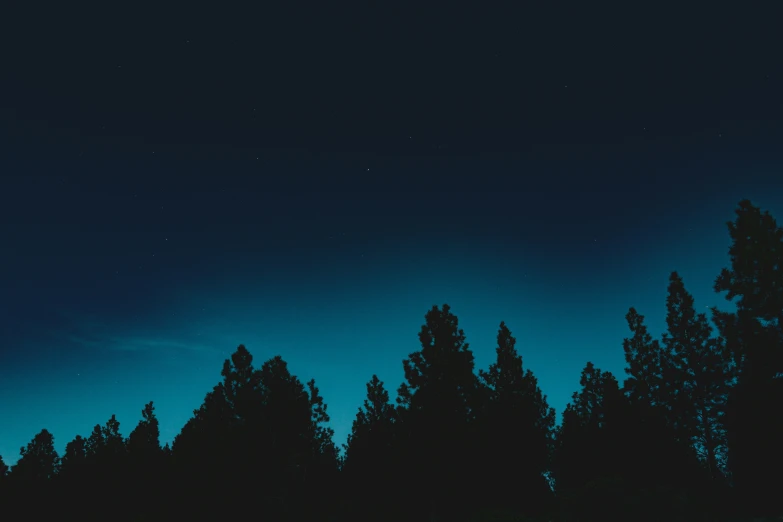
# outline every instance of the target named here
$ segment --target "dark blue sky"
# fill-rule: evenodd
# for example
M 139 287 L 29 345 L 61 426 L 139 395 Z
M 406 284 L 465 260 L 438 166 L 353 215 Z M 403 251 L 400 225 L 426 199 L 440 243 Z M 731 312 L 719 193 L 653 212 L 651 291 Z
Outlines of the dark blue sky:
M 409 40 L 390 45 L 391 23 L 371 12 L 333 19 L 356 31 L 324 39 L 311 30 L 297 46 L 269 46 L 275 35 L 251 31 L 235 18 L 189 13 L 181 23 L 150 22 L 143 42 L 132 20 L 64 38 L 63 23 L 11 34 L 24 48 L 5 72 L 0 123 L 0 454 L 9 463 L 42 427 L 53 431 L 58 449 L 116 413 L 125 436 L 137 424 L 144 402 L 155 401 L 163 440 L 170 442 L 219 377 L 222 360 L 243 342 L 259 364 L 279 353 L 303 382 L 314 377 L 328 405 L 338 445 L 344 442 L 373 372 L 393 391 L 403 381 L 402 359 L 418 348 L 417 334 L 428 308 L 448 302 L 458 316 L 481 369 L 492 363 L 498 323 L 505 320 L 518 340 L 518 348 L 560 416 L 587 360 L 623 378 L 624 315 L 632 305 L 646 316 L 654 334 L 662 332 L 668 274 L 679 270 L 699 307 L 731 305 L 711 290 L 715 276 L 729 262 L 726 223 L 743 197 L 783 218 L 782 71 L 772 52 L 776 38 L 760 16 L 743 25 L 742 17 L 693 32 L 693 26 L 669 27 L 669 41 L 646 44 L 643 37 L 658 34 L 654 24 L 614 29 L 626 46 L 583 35 L 567 22 L 562 46 L 551 43 L 557 35 L 531 26 L 524 37 L 509 31 L 507 16 L 451 14 L 474 27 L 475 46 L 424 11 L 408 19 Z M 546 33 L 549 43 L 536 50 L 527 45 Z M 362 17 L 374 20 L 374 31 L 365 30 Z

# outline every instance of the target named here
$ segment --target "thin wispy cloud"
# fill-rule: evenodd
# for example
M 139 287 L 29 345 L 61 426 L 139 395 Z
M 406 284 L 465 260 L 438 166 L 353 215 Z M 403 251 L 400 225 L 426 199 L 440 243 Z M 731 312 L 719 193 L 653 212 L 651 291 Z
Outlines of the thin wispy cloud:
M 171 339 L 163 338 L 129 337 L 118 336 L 96 337 L 70 336 L 69 341 L 89 348 L 116 351 L 123 351 L 130 352 L 156 350 L 187 351 L 206 352 L 217 353 L 221 350 L 207 344 L 192 342 L 185 342 Z

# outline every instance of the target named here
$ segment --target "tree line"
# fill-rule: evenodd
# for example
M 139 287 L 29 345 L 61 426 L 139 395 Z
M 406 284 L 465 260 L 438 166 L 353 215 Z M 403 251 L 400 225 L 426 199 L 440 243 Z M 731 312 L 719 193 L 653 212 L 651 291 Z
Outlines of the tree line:
M 161 446 L 153 402 L 143 406 L 142 419 L 125 439 L 115 416 L 67 444 L 62 457 L 55 451 L 53 434 L 44 429 L 20 450 L 20 459 L 10 470 L 0 461 L 0 497 L 4 516 L 16 519 L 55 516 L 68 520 L 226 520 L 244 518 L 275 521 L 563 521 L 635 520 L 646 521 L 729 521 L 783 515 L 783 291 L 783 232 L 772 216 L 743 199 L 729 225 L 731 264 L 716 277 L 714 289 L 736 304 L 735 313 L 712 308 L 709 315 L 698 312 L 680 274 L 672 272 L 668 284 L 666 331 L 659 340 L 649 333 L 642 313 L 631 307 L 626 315 L 629 335 L 622 343 L 627 373 L 623 380 L 588 361 L 559 425 L 533 372 L 525 366 L 514 336 L 506 323 L 499 323 L 495 361 L 486 369 L 475 370 L 473 351 L 448 304 L 428 310 L 419 334 L 420 348 L 403 360 L 404 378 L 393 403 L 386 385 L 373 374 L 342 452 L 335 445 L 325 402 L 313 380 L 302 383 L 279 355 L 257 366 L 243 344 L 223 364 L 221 378 L 170 445 Z

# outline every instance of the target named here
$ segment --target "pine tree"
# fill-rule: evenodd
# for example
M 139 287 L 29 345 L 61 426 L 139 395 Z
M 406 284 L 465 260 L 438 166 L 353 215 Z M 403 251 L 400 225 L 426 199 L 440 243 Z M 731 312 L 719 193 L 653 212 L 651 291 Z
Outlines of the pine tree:
M 222 379 L 205 397 L 204 401 L 174 440 L 172 451 L 172 463 L 175 469 L 179 488 L 176 494 L 183 509 L 194 494 L 201 498 L 201 507 L 188 506 L 187 516 L 228 516 L 222 499 L 228 496 L 244 496 L 250 494 L 250 489 L 263 490 L 264 481 L 272 482 L 273 478 L 259 472 L 258 468 L 261 457 L 260 447 L 266 442 L 258 437 L 260 408 L 259 371 L 252 367 L 252 357 L 243 344 L 239 345 L 237 349 L 223 364 L 221 372 Z
M 667 361 L 658 341 L 653 339 L 644 323 L 644 316 L 640 314 L 632 306 L 626 316 L 626 320 L 632 333 L 632 337 L 624 339 L 623 344 L 627 366 L 625 370 L 629 377 L 625 380 L 624 387 L 632 402 L 654 407 L 663 406 L 667 403 L 666 390 L 664 383 L 664 372 L 667 366 Z
M 125 441 L 119 430 L 120 424 L 115 415 L 112 416 L 101 429 L 103 436 L 106 463 L 109 468 L 114 468 L 123 465 L 126 451 Z
M 783 453 L 779 441 L 783 439 L 783 421 L 779 415 L 769 414 L 783 407 L 783 327 L 783 231 L 768 212 L 763 212 L 746 200 L 742 200 L 736 210 L 736 220 L 727 224 L 732 242 L 729 251 L 731 266 L 722 270 L 715 282 L 715 292 L 726 292 L 726 300 L 736 300 L 737 313 L 727 313 L 713 310 L 713 318 L 732 356 L 737 374 L 737 381 L 731 392 L 727 407 L 727 427 L 729 447 L 728 462 L 732 480 L 745 506 L 757 516 L 778 515 L 783 511 L 783 503 L 778 499 L 783 480 L 777 470 L 783 467 Z
M 29 481 L 40 481 L 52 479 L 56 475 L 59 470 L 60 459 L 57 452 L 54 448 L 54 437 L 48 430 L 44 429 L 33 438 L 33 440 L 24 447 L 20 448 L 20 458 L 12 468 L 10 476 L 16 480 Z
M 67 444 L 62 458 L 61 467 L 61 474 L 63 478 L 69 481 L 78 481 L 84 478 L 86 467 L 86 447 L 87 441 L 78 434 L 72 441 Z
M 183 502 L 197 490 L 204 499 L 203 505 L 192 514 L 212 513 L 216 517 L 226 517 L 228 512 L 222 502 L 226 495 L 242 497 L 261 494 L 269 516 L 276 518 L 307 516 L 306 501 L 323 508 L 329 500 L 325 497 L 337 471 L 338 455 L 332 440 L 333 432 L 326 425 L 329 420 L 326 406 L 313 379 L 305 385 L 289 372 L 287 364 L 280 356 L 274 356 L 257 369 L 252 366 L 252 354 L 241 344 L 230 358 L 225 361 L 221 373 L 223 379 L 205 398 L 204 402 L 175 438 L 172 450 L 172 462 L 181 479 L 180 497 Z
M 652 338 L 644 324 L 644 318 L 632 307 L 625 316 L 633 337 L 624 339 L 623 344 L 627 365 L 625 372 L 631 376 L 624 382 L 624 390 L 629 402 L 623 421 L 625 435 L 622 441 L 617 443 L 628 454 L 633 454 L 636 460 L 633 467 L 626 467 L 623 472 L 628 487 L 635 492 L 640 509 L 647 511 L 652 516 L 664 516 L 659 510 L 668 508 L 672 513 L 678 510 L 691 509 L 688 504 L 681 504 L 684 498 L 690 499 L 703 481 L 702 469 L 685 428 L 692 425 L 689 421 L 690 407 L 678 381 L 681 377 L 671 351 Z M 654 500 L 656 496 L 660 498 L 657 504 Z M 646 448 L 641 453 L 637 448 Z
M 122 482 L 127 478 L 125 442 L 119 431 L 120 423 L 113 414 L 103 426 L 97 424 L 85 443 L 85 472 L 88 477 L 90 488 L 108 502 L 123 502 L 126 491 L 122 486 Z
M 532 516 L 539 515 L 545 507 L 550 490 L 544 475 L 548 468 L 552 448 L 555 418 L 554 409 L 550 408 L 531 370 L 523 368 L 522 358 L 516 349 L 516 341 L 505 323 L 501 321 L 497 337 L 496 360 L 487 371 L 480 370 L 479 375 L 488 392 L 486 410 L 481 420 L 487 435 L 484 457 L 489 465 L 485 470 L 488 480 L 484 483 L 496 492 L 494 504 Z
M 231 437 L 235 424 L 234 416 L 227 403 L 223 389 L 223 383 L 218 383 L 206 395 L 201 405 L 174 438 L 172 449 L 172 465 L 174 472 L 176 488 L 173 492 L 175 508 L 172 508 L 172 515 L 192 519 L 207 518 L 212 515 L 218 518 L 223 496 L 230 494 L 230 483 L 235 476 L 233 468 L 234 460 L 233 456 L 237 450 L 237 446 Z M 199 498 L 199 504 L 195 505 L 191 502 L 191 498 Z
M 153 402 L 147 403 L 142 411 L 142 419 L 137 426 L 130 434 L 127 443 L 127 448 L 129 456 L 136 461 L 144 461 L 157 458 L 161 450 L 159 438 L 160 434 L 158 420 L 155 416 Z
M 670 276 L 669 293 L 667 299 L 667 322 L 668 330 L 663 337 L 663 342 L 672 363 L 669 377 L 665 382 L 670 388 L 667 395 L 672 398 L 672 407 L 669 413 L 669 418 L 679 438 L 693 445 L 705 462 L 714 478 L 721 476 L 725 461 L 726 442 L 724 421 L 725 407 L 731 381 L 730 364 L 719 338 L 713 338 L 712 329 L 705 314 L 695 312 L 693 296 L 686 291 L 682 278 L 674 271 Z
M 389 395 L 378 375 L 373 375 L 370 381 L 366 384 L 367 396 L 354 419 L 345 449 L 345 456 L 343 471 L 347 479 L 348 486 L 355 494 L 356 499 L 351 502 L 349 506 L 353 520 L 391 520 L 403 514 L 388 502 L 389 492 L 395 485 L 395 480 L 398 476 L 396 447 L 394 434 L 396 411 L 389 399 Z
M 626 467 L 624 463 L 628 458 L 625 452 L 627 445 L 625 425 L 625 399 L 614 376 L 595 367 L 592 362 L 588 362 L 582 372 L 580 379 L 581 391 L 573 393 L 571 401 L 564 410 L 561 423 L 556 432 L 552 472 L 564 517 L 568 520 L 574 517 L 578 520 L 605 520 L 614 517 L 620 519 L 629 515 L 616 500 L 628 492 Z
M 85 443 L 85 454 L 88 459 L 95 459 L 99 456 L 106 444 L 106 443 L 103 431 L 99 424 L 93 428 L 93 430 Z
M 159 491 L 165 477 L 163 462 L 164 455 L 159 440 L 159 422 L 155 415 L 153 402 L 149 402 L 142 411 L 142 419 L 130 434 L 126 443 L 128 459 L 128 470 L 129 484 L 126 486 L 133 497 L 145 497 L 151 502 L 143 504 L 133 504 L 134 510 L 142 514 L 144 510 L 150 509 L 149 503 L 160 504 L 160 496 Z
M 440 310 L 436 305 L 425 316 L 425 323 L 418 334 L 422 349 L 412 353 L 402 362 L 406 381 L 398 390 L 399 417 L 403 427 L 402 434 L 407 452 L 409 471 L 414 477 L 410 487 L 420 498 L 411 501 L 423 509 L 422 513 L 412 514 L 413 518 L 425 516 L 431 518 L 449 517 L 468 496 L 469 468 L 463 465 L 467 460 L 465 448 L 469 441 L 469 424 L 474 413 L 472 406 L 478 383 L 474 370 L 474 358 L 456 317 L 446 303 Z

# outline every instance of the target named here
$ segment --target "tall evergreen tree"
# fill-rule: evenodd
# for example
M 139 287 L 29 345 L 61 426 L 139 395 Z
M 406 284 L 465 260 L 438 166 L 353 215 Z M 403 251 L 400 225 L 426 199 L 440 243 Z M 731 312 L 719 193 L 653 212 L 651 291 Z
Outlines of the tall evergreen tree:
M 469 425 L 473 410 L 472 405 L 478 379 L 474 373 L 474 358 L 457 319 L 447 303 L 439 309 L 436 305 L 425 314 L 425 323 L 418 334 L 422 349 L 414 352 L 402 362 L 406 381 L 398 390 L 399 413 L 404 426 L 412 494 L 417 497 L 410 501 L 423 509 L 422 513 L 412 514 L 412 518 L 425 517 L 435 520 L 451 516 L 463 509 L 468 496 L 469 471 L 463 465 L 466 459 L 463 449 L 469 438 Z
M 346 476 L 348 487 L 354 492 L 352 500 L 348 507 L 353 520 L 393 520 L 402 515 L 398 507 L 389 502 L 389 497 L 398 476 L 398 458 L 394 435 L 396 411 L 389 398 L 389 394 L 377 375 L 373 375 L 370 381 L 366 384 L 367 396 L 356 415 L 346 445 L 343 472 Z
M 339 504 L 334 498 L 339 492 L 338 488 L 339 452 L 333 440 L 334 432 L 328 425 L 330 418 L 327 411 L 328 408 L 315 383 L 315 379 L 307 381 L 307 387 L 311 417 L 310 427 L 307 435 L 310 440 L 310 449 L 304 469 L 303 483 L 304 487 L 302 493 L 306 496 L 308 503 L 307 515 L 311 517 L 318 517 L 329 518 L 335 514 Z
M 143 515 L 150 515 L 144 511 L 153 510 L 153 506 L 161 504 L 160 490 L 166 477 L 163 462 L 164 455 L 159 440 L 159 423 L 154 411 L 153 402 L 148 402 L 142 411 L 142 419 L 131 432 L 126 443 L 128 459 L 128 474 L 129 482 L 126 486 L 133 497 L 146 497 L 149 502 L 133 504 L 133 512 Z
M 595 367 L 592 362 L 588 362 L 582 372 L 580 379 L 581 390 L 573 393 L 572 399 L 563 412 L 561 425 L 557 428 L 555 450 L 552 465 L 552 473 L 564 520 L 593 520 L 620 519 L 629 515 L 616 499 L 627 493 L 627 478 L 623 461 L 628 458 L 625 452 L 626 444 L 623 420 L 625 399 L 614 376 Z
M 239 496 L 260 495 L 269 516 L 282 519 L 288 517 L 307 516 L 307 502 L 324 509 L 325 494 L 337 471 L 337 451 L 332 441 L 332 430 L 325 425 L 329 420 L 326 406 L 313 379 L 305 385 L 289 372 L 286 362 L 279 355 L 267 361 L 258 370 L 253 367 L 251 354 L 242 344 L 224 364 L 221 374 L 224 380 L 214 387 L 174 441 L 172 452 L 173 463 L 182 479 L 181 498 L 187 498 L 194 489 L 205 498 L 199 513 L 211 512 L 214 516 L 227 516 L 229 512 L 223 502 L 226 495 Z
M 72 441 L 67 444 L 61 462 L 61 474 L 63 478 L 69 481 L 78 481 L 84 478 L 86 467 L 86 445 L 87 441 L 78 434 Z
M 712 328 L 705 314 L 695 312 L 693 297 L 685 288 L 682 278 L 674 271 L 670 277 L 666 319 L 668 330 L 663 336 L 663 343 L 671 361 L 670 374 L 664 383 L 670 388 L 667 394 L 672 400 L 669 418 L 679 438 L 692 444 L 700 454 L 714 478 L 721 476 L 724 465 L 727 446 L 724 422 L 725 407 L 731 381 L 730 364 L 720 339 L 712 337 Z
M 175 438 L 172 450 L 172 459 L 178 478 L 178 492 L 179 502 L 183 507 L 189 504 L 188 500 L 194 493 L 202 499 L 201 507 L 188 506 L 187 516 L 231 516 L 222 500 L 227 496 L 246 496 L 253 487 L 263 495 L 267 492 L 261 487 L 264 476 L 257 469 L 260 459 L 259 446 L 265 444 L 263 440 L 253 441 L 253 436 L 261 423 L 256 417 L 260 414 L 260 408 L 253 409 L 252 402 L 260 403 L 258 384 L 261 375 L 252 365 L 252 357 L 244 345 L 240 345 L 223 364 L 221 372 L 222 380 L 206 396 L 200 407 Z
M 8 467 L 3 460 L 2 456 L 0 456 L 0 481 L 2 481 L 6 476 L 8 472 Z
M 55 477 L 59 470 L 60 459 L 58 454 L 54 447 L 54 437 L 48 430 L 43 429 L 24 447 L 20 448 L 20 458 L 12 468 L 10 476 L 16 480 L 29 481 L 41 481 L 51 479 Z
M 56 480 L 59 470 L 60 458 L 54 447 L 54 436 L 45 429 L 40 432 L 24 447 L 20 448 L 20 458 L 12 467 L 8 477 L 9 489 L 5 495 L 7 503 L 2 507 L 10 513 L 15 513 L 25 519 L 34 520 L 41 520 L 51 518 L 57 510 L 55 491 Z
M 88 459 L 96 459 L 103 450 L 106 444 L 104 434 L 101 426 L 98 424 L 94 426 L 93 430 L 85 443 L 85 454 Z
M 745 199 L 738 204 L 735 221 L 727 223 L 732 242 L 729 252 L 731 266 L 722 270 L 715 282 L 715 292 L 726 292 L 726 300 L 736 300 L 737 313 L 727 313 L 713 310 L 713 317 L 731 351 L 737 372 L 737 382 L 729 398 L 727 420 L 729 451 L 728 461 L 732 479 L 745 507 L 757 515 L 779 515 L 783 510 L 783 503 L 779 499 L 779 492 L 783 487 L 783 479 L 777 470 L 783 467 L 783 451 L 779 442 L 783 439 L 783 421 L 780 415 L 769 414 L 783 407 L 783 333 L 783 231 L 768 212 L 763 212 Z
M 592 362 L 588 362 L 582 372 L 580 379 L 581 391 L 573 393 L 571 401 L 564 410 L 561 423 L 556 432 L 556 453 L 553 464 L 553 473 L 558 493 L 566 493 L 584 487 L 591 478 L 617 472 L 607 452 L 613 446 L 606 441 L 607 423 L 617 422 L 621 411 L 622 395 L 615 377 L 609 372 L 605 372 L 595 367 Z
M 125 464 L 125 460 L 126 450 L 125 441 L 119 430 L 120 423 L 114 414 L 111 417 L 101 429 L 103 437 L 105 455 L 104 456 L 106 465 L 110 475 L 117 475 L 114 471 L 121 467 Z
M 85 444 L 85 460 L 91 488 L 107 502 L 125 502 L 127 490 L 122 486 L 127 477 L 127 465 L 125 441 L 119 430 L 120 424 L 115 415 L 112 415 L 103 426 L 96 425 Z
M 682 392 L 674 356 L 667 345 L 663 346 L 649 334 L 642 315 L 632 307 L 625 317 L 633 337 L 624 339 L 623 344 L 627 366 L 625 370 L 629 377 L 624 384 L 624 390 L 630 405 L 623 416 L 625 436 L 622 443 L 625 452 L 636 455 L 635 466 L 623 470 L 627 484 L 635 494 L 641 508 L 652 516 L 664 516 L 660 509 L 667 509 L 671 512 L 696 509 L 696 490 L 703 482 L 702 469 L 692 445 L 692 440 L 684 428 L 691 425 L 689 416 L 692 411 Z M 638 448 L 646 448 L 641 453 Z M 659 502 L 653 501 L 657 495 Z
M 229 494 L 230 490 L 229 482 L 236 476 L 231 466 L 234 462 L 233 453 L 237 448 L 231 437 L 235 424 L 234 416 L 225 398 L 223 383 L 218 383 L 206 395 L 203 402 L 175 437 L 172 449 L 172 463 L 176 479 L 173 493 L 174 501 L 170 514 L 197 520 L 219 515 L 224 496 Z M 199 498 L 199 506 L 194 505 L 189 499 Z
M 485 469 L 487 479 L 483 482 L 494 491 L 493 504 L 532 516 L 540 515 L 545 508 L 551 492 L 544 474 L 548 470 L 553 440 L 555 417 L 554 409 L 550 408 L 531 369 L 523 369 L 522 356 L 516 351 L 516 341 L 505 323 L 501 321 L 497 337 L 496 359 L 486 371 L 480 370 L 479 375 L 487 390 L 487 407 L 480 420 L 487 435 L 482 453 L 488 465 Z
M 89 470 L 86 450 L 87 440 L 78 434 L 73 440 L 67 443 L 61 460 L 60 477 L 62 482 L 60 507 L 63 513 L 67 513 L 75 518 L 87 519 L 88 516 L 83 494 L 85 490 L 94 490 L 89 482 L 91 469 Z
M 127 443 L 127 449 L 130 457 L 137 461 L 142 461 L 157 457 L 161 453 L 159 424 L 157 417 L 155 416 L 153 402 L 147 403 L 142 411 L 142 419 L 130 434 Z
M 666 357 L 658 341 L 653 339 L 644 323 L 644 316 L 631 307 L 626 315 L 626 320 L 632 333 L 632 337 L 624 339 L 623 346 L 627 366 L 625 370 L 629 377 L 625 380 L 624 387 L 632 402 L 654 407 L 663 406 L 666 402 L 664 380 L 664 372 L 667 366 Z

